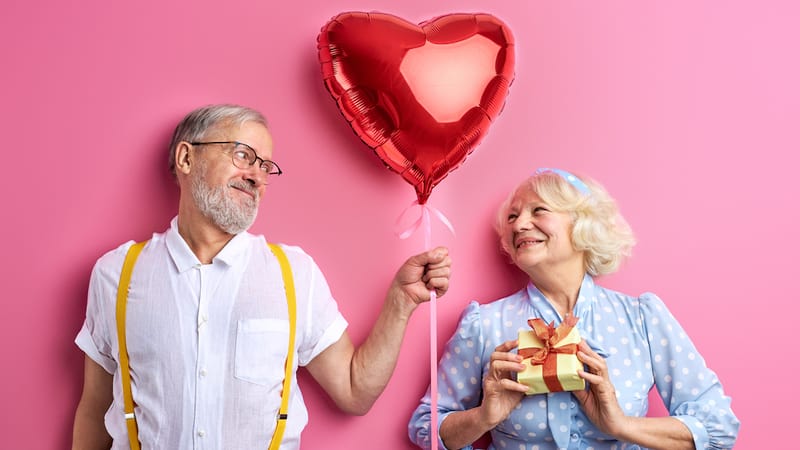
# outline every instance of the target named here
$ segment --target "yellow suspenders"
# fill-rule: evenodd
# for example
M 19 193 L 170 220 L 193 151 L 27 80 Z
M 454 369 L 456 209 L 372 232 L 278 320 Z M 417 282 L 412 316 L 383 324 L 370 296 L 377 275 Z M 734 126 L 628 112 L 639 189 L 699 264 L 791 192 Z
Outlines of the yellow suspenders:
M 277 258 L 280 264 L 285 289 L 287 298 L 288 312 L 290 327 L 288 349 L 285 367 L 285 374 L 283 383 L 281 404 L 277 418 L 276 428 L 269 446 L 269 450 L 278 450 L 282 439 L 288 417 L 289 395 L 291 384 L 296 326 L 296 300 L 294 284 L 290 266 L 287 257 L 281 248 L 277 244 L 268 244 L 268 245 Z
M 130 281 L 134 264 L 146 242 L 140 242 L 131 246 L 128 251 L 124 262 L 117 292 L 116 319 L 118 335 L 119 355 L 119 363 L 121 374 L 123 391 L 125 420 L 128 431 L 131 450 L 139 450 L 138 429 L 134 413 L 133 399 L 131 393 L 130 376 L 127 347 L 125 336 L 126 305 Z
M 139 450 L 138 429 L 134 412 L 134 404 L 131 392 L 130 372 L 125 334 L 126 306 L 129 286 L 134 265 L 139 254 L 147 241 L 133 244 L 129 249 L 124 261 L 117 294 L 116 315 L 119 349 L 119 363 L 120 367 L 124 401 L 124 412 L 131 450 Z M 292 273 L 287 257 L 281 248 L 275 244 L 268 243 L 269 248 L 278 259 L 281 269 L 287 299 L 290 330 L 287 356 L 285 366 L 285 373 L 282 390 L 282 397 L 276 427 L 269 446 L 269 450 L 277 450 L 280 445 L 288 417 L 289 395 L 291 384 L 296 326 L 296 299 Z

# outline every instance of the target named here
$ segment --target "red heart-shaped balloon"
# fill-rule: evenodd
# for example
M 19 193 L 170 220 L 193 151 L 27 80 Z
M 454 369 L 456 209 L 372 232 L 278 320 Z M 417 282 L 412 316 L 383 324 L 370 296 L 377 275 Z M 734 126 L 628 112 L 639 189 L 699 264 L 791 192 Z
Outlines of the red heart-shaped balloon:
M 381 159 L 388 167 L 398 173 L 415 188 L 419 203 L 424 204 L 437 184 L 464 161 L 486 133 L 492 121 L 501 111 L 513 76 L 514 58 L 512 34 L 505 24 L 488 14 L 450 14 L 416 25 L 389 14 L 377 13 L 350 12 L 337 15 L 323 27 L 318 38 L 319 57 L 325 85 L 355 132 Z

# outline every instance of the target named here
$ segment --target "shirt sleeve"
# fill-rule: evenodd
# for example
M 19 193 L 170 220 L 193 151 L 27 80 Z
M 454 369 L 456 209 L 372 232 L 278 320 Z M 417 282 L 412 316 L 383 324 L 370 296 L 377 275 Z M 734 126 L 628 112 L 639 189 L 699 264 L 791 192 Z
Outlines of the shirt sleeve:
M 463 313 L 457 330 L 447 343 L 438 366 L 438 398 L 437 407 L 439 428 L 449 414 L 474 408 L 480 404 L 482 384 L 484 338 L 482 333 L 479 304 L 473 301 L 467 307 Z M 421 448 L 430 448 L 431 393 L 429 388 L 413 413 L 408 426 L 409 439 Z M 446 449 L 439 436 L 437 448 Z M 463 448 L 471 450 L 472 445 Z
M 639 298 L 642 323 L 650 346 L 650 354 L 657 389 L 670 415 L 683 422 L 692 432 L 695 448 L 729 449 L 733 447 L 737 436 L 740 423 L 731 408 L 731 398 L 725 395 L 720 381 L 715 373 L 709 368 L 691 340 L 660 298 L 650 293 L 645 293 Z
M 117 364 L 112 343 L 113 339 L 111 333 L 117 331 L 109 329 L 109 323 L 115 323 L 115 309 L 117 290 L 122 264 L 129 248 L 135 242 L 129 241 L 118 248 L 107 253 L 96 262 L 91 274 L 87 299 L 86 318 L 75 340 L 76 345 L 90 358 L 101 366 L 109 373 L 113 374 L 116 370 Z
M 307 289 L 307 301 L 305 311 L 298 311 L 298 328 L 303 327 L 302 340 L 298 344 L 298 366 L 305 366 L 318 355 L 341 338 L 347 327 L 348 323 L 341 313 L 322 272 L 312 258 L 298 247 L 288 246 L 282 246 L 292 254 L 292 267 L 303 267 L 296 271 L 295 283 L 305 283 L 305 287 L 297 286 L 298 292 Z

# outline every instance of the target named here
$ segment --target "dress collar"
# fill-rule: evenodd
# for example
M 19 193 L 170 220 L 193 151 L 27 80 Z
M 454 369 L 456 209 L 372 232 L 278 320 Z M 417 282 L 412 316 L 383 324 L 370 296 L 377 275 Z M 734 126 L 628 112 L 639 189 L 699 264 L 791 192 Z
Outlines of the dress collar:
M 581 336 L 593 350 L 603 357 L 608 357 L 609 354 L 595 337 L 592 327 L 592 313 L 598 300 L 601 288 L 595 284 L 591 275 L 585 274 L 578 294 L 578 298 L 574 310 L 574 314 L 579 319 L 576 326 Z M 548 323 L 553 322 L 556 327 L 564 320 L 555 308 L 535 286 L 532 282 L 529 282 L 527 288 L 528 297 L 536 315 Z
M 551 302 L 543 294 L 530 280 L 527 286 L 527 292 L 529 300 L 542 319 L 549 323 L 554 321 L 556 325 L 560 324 L 563 319 Z M 595 293 L 596 287 L 593 279 L 589 274 L 585 274 L 579 291 L 577 301 L 574 308 L 574 313 L 577 317 L 581 318 L 590 313 L 592 303 L 596 297 Z

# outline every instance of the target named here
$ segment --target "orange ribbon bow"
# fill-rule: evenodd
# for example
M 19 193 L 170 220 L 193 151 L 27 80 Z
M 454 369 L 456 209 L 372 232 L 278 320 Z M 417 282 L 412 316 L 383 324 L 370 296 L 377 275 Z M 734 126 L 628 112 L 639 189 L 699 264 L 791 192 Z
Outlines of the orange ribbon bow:
M 543 344 L 542 348 L 520 348 L 517 353 L 522 356 L 523 360 L 530 359 L 530 365 L 543 365 L 542 370 L 544 381 L 550 392 L 559 392 L 564 390 L 557 376 L 557 354 L 576 354 L 578 348 L 577 344 L 558 345 L 559 342 L 567 336 L 578 322 L 578 318 L 571 314 L 566 316 L 558 327 L 554 327 L 554 321 L 549 324 L 539 318 L 529 319 L 528 323 L 536 335 Z

